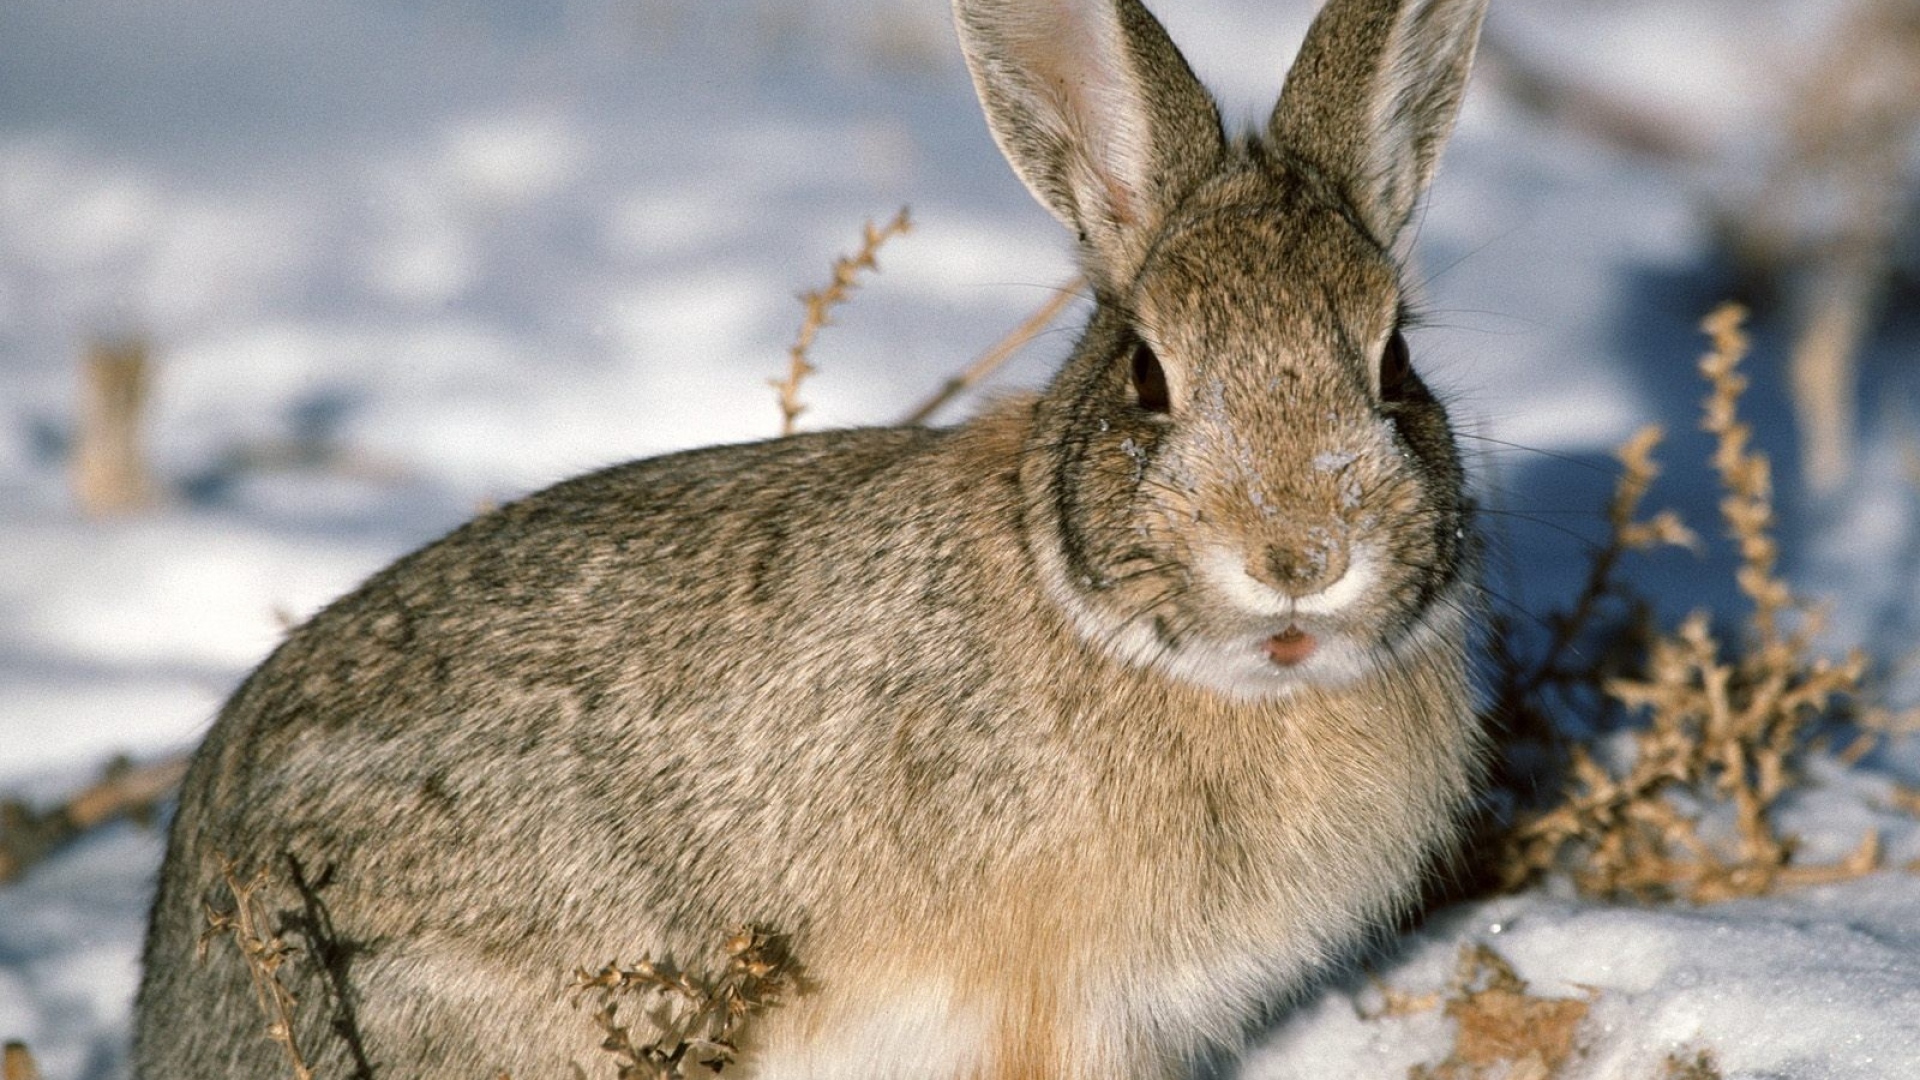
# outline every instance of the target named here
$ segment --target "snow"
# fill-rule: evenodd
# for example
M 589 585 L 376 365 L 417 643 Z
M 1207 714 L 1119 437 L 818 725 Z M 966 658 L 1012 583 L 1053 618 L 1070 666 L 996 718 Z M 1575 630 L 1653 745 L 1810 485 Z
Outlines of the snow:
M 0 6 L 0 793 L 46 799 L 79 785 L 116 752 L 150 757 L 191 744 L 224 695 L 295 619 L 483 505 L 617 459 L 774 433 L 779 418 L 764 380 L 783 374 L 799 305 L 865 221 L 911 203 L 916 223 L 820 340 L 804 426 L 886 422 L 903 414 L 1071 276 L 1066 237 L 1016 182 L 988 139 L 939 0 L 554 0 L 550 4 L 257 0 L 155 6 L 103 0 L 15 0 Z M 1731 284 L 1708 263 L 1700 196 L 1761 154 L 1783 57 L 1835 8 L 1831 0 L 1502 0 L 1490 26 L 1566 68 L 1670 114 L 1731 166 L 1682 169 L 1622 155 L 1475 92 L 1417 232 L 1425 325 L 1412 335 L 1418 364 L 1452 403 L 1491 506 L 1497 588 L 1523 607 L 1566 595 L 1610 484 L 1604 453 L 1643 422 L 1663 421 L 1674 435 L 1656 499 L 1710 526 L 1716 492 L 1698 468 L 1694 324 Z M 1912 1078 L 1920 1068 L 1920 878 L 1890 871 L 1851 883 L 1705 908 L 1611 908 L 1544 891 L 1452 909 L 1373 961 L 1379 978 L 1416 994 L 1443 986 L 1463 942 L 1491 943 L 1541 994 L 1594 997 L 1578 1078 L 1654 1078 L 1668 1052 L 1711 1047 L 1729 1077 Z M 119 1078 L 156 834 L 124 825 L 92 836 L 0 894 L 0 1038 L 30 1041 L 49 1078 Z M 1832 638 L 1901 662 L 1915 641 L 1916 544 L 1910 319 L 1876 340 L 1863 368 L 1874 389 L 1857 480 L 1830 503 L 1783 502 L 1789 569 L 1806 588 L 1835 595 Z M 131 521 L 86 521 L 64 489 L 77 353 L 91 336 L 150 335 L 159 365 L 148 443 L 174 498 Z M 1378 992 L 1354 977 L 1301 1004 L 1251 1051 L 1247 1080 L 1396 1076 L 1446 1056 L 1450 1023 L 1438 1013 L 1363 1021 Z M 1308 0 L 1158 0 L 1154 7 L 1240 123 L 1263 115 L 1312 9 Z M 1838 858 L 1877 827 L 1895 867 L 1920 857 L 1920 826 L 1885 808 L 1892 783 L 1920 781 L 1920 754 L 1907 744 L 1820 776 L 1789 818 L 1812 852 Z M 1793 443 L 1777 367 L 1783 328 L 1762 320 L 1750 414 L 1791 493 Z M 1719 564 L 1678 556 L 1647 571 L 1670 610 L 1729 601 Z M 353 469 L 245 468 L 241 456 L 274 445 L 351 451 Z M 1055 329 L 993 384 L 1034 385 L 1073 340 Z
M 1447 913 L 1407 943 L 1393 965 L 1379 972 L 1394 988 L 1423 994 L 1446 988 L 1462 941 L 1484 942 L 1509 961 L 1537 996 L 1591 999 L 1589 1051 L 1566 1075 L 1599 1078 L 1655 1078 L 1669 1056 L 1711 1047 L 1725 1076 L 1834 1078 L 1911 1076 L 1920 1053 L 1920 934 L 1912 919 L 1915 891 L 1907 880 L 1886 876 L 1841 887 L 1814 888 L 1787 898 L 1739 901 L 1708 908 L 1608 908 L 1534 894 L 1499 899 Z M 1362 1012 L 1379 1007 L 1377 992 L 1361 986 L 1326 994 L 1284 1025 L 1249 1059 L 1245 1076 L 1269 1080 L 1403 1076 L 1412 1065 L 1435 1063 L 1448 1043 L 1445 1020 L 1433 1012 L 1401 1018 L 1365 1019 Z

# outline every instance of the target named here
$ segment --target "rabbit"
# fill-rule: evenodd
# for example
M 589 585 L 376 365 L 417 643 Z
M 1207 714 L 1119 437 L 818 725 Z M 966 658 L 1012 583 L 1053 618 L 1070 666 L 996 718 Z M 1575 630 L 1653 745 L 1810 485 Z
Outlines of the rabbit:
M 489 512 L 386 569 L 291 633 L 221 709 L 185 779 L 149 925 L 134 1060 L 144 1080 L 279 1079 L 289 1067 L 232 941 L 194 953 L 210 911 L 233 910 L 222 869 L 265 874 L 255 900 L 292 952 L 280 964 L 299 1048 L 317 1076 L 534 1080 L 615 1073 L 590 1003 L 572 1000 L 576 969 L 645 958 L 707 975 L 728 926 L 778 933 L 796 967 L 791 993 L 744 1025 L 730 1074 L 763 1080 L 1168 1080 L 1207 1066 L 1405 911 L 1457 844 L 1480 784 L 1485 746 L 1467 661 L 1476 620 L 1472 507 L 1446 412 L 1409 363 L 1402 237 L 1460 107 L 1486 0 L 1330 0 L 1317 15 L 1265 128 L 1233 138 L 1180 53 L 1140 0 L 955 0 L 956 26 L 993 137 L 1027 187 L 1074 234 L 1095 305 L 1078 345 L 1046 388 L 994 402 L 957 427 L 843 430 L 674 454 L 593 472 Z

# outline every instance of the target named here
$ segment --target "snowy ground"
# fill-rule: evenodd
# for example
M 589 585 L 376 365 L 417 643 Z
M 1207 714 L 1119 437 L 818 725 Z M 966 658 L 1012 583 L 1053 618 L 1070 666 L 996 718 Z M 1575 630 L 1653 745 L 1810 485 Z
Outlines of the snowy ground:
M 85 780 L 113 753 L 153 756 L 188 745 L 281 627 L 480 506 L 600 464 L 678 447 L 772 434 L 779 419 L 763 380 L 782 372 L 799 305 L 864 221 L 911 203 L 918 224 L 817 348 L 808 427 L 891 421 L 1067 279 L 1066 241 L 992 149 L 952 43 L 943 0 L 422 0 L 210 0 L 177 6 L 102 0 L 11 0 L 0 7 L 0 794 L 48 798 Z M 1694 323 L 1726 290 L 1697 211 L 1708 188 L 1736 183 L 1767 144 L 1766 108 L 1825 0 L 1500 0 L 1494 29 L 1686 123 L 1720 164 L 1680 171 L 1558 132 L 1482 91 L 1472 99 L 1420 232 L 1432 325 L 1415 340 L 1422 368 L 1457 404 L 1493 506 L 1501 591 L 1524 607 L 1564 594 L 1608 485 L 1604 452 L 1645 420 L 1669 424 L 1674 475 L 1657 497 L 1710 524 L 1714 491 L 1696 468 Z M 1537 893 L 1452 911 L 1382 960 L 1380 975 L 1408 991 L 1437 988 L 1463 942 L 1490 942 L 1543 994 L 1597 994 L 1578 1076 L 1642 1080 L 1680 1048 L 1713 1048 L 1728 1077 L 1907 1078 L 1920 1075 L 1920 878 L 1890 872 L 1852 884 L 1707 909 L 1622 910 Z M 156 837 L 130 826 L 97 834 L 0 896 L 0 1038 L 30 1041 L 50 1078 L 118 1078 Z M 1855 483 L 1825 504 L 1784 499 L 1792 573 L 1835 598 L 1835 635 L 1898 662 L 1914 643 L 1920 505 L 1907 469 L 1916 330 L 1908 314 L 1868 356 L 1867 452 Z M 93 523 L 74 513 L 64 480 L 79 349 L 89 335 L 148 334 L 160 360 L 150 443 L 171 499 L 132 521 Z M 1359 983 L 1309 1002 L 1259 1045 L 1243 1072 L 1249 1079 L 1394 1077 L 1446 1056 L 1444 1016 L 1362 1021 Z M 1160 0 L 1154 5 L 1237 119 L 1266 108 L 1311 9 L 1308 0 Z M 1793 810 L 1813 853 L 1844 854 L 1869 826 L 1883 829 L 1893 866 L 1920 858 L 1920 828 L 1883 808 L 1894 781 L 1920 781 L 1920 754 L 1909 745 L 1822 780 Z M 1777 387 L 1781 327 L 1762 321 L 1753 414 L 1792 491 L 1792 435 Z M 1649 579 L 1674 610 L 1727 598 L 1699 584 L 1725 576 L 1685 559 L 1658 563 Z M 349 450 L 359 471 L 250 468 L 248 451 L 284 443 Z M 1066 329 L 1041 339 L 1001 382 L 1033 384 L 1071 341 Z

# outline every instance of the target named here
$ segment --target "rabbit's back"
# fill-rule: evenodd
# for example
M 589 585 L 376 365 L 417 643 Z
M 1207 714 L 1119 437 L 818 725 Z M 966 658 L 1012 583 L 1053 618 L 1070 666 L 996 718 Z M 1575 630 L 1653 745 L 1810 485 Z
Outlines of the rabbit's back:
M 1021 568 L 1004 541 L 1017 510 L 1016 445 L 987 448 L 979 467 L 955 467 L 1008 424 L 957 432 L 870 431 L 693 452 L 586 475 L 485 516 L 386 570 L 297 630 L 236 694 L 207 738 L 186 784 L 149 946 L 140 1054 L 150 1078 L 182 1074 L 163 1065 L 183 1026 L 161 1017 L 222 1014 L 248 1053 L 265 1060 L 240 971 L 218 953 L 204 970 L 191 963 L 203 905 L 232 906 L 218 882 L 220 859 L 308 884 L 307 897 L 280 893 L 286 915 L 317 905 L 349 961 L 370 1037 L 414 1022 L 379 1014 L 409 979 L 440 984 L 522 985 L 553 1002 L 577 966 L 648 956 L 704 961 L 726 927 L 747 921 L 775 927 L 804 948 L 819 904 L 841 918 L 862 904 L 863 880 L 910 877 L 932 897 L 997 847 L 1037 835 L 1038 800 L 1027 798 L 1033 740 L 1005 738 L 1004 692 L 980 684 L 991 628 L 1019 602 Z M 585 1013 L 565 1008 L 530 1028 L 553 1068 L 595 1031 Z M 871 715 L 876 697 L 898 702 L 899 724 Z M 218 1025 L 189 1025 L 198 1040 Z

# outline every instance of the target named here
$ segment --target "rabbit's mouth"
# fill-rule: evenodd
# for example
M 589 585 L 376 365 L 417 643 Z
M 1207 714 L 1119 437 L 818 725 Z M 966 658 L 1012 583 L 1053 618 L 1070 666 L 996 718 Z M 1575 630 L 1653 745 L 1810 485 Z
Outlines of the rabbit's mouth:
M 1310 660 L 1319 646 L 1318 638 L 1294 624 L 1267 639 L 1265 649 L 1268 658 L 1277 666 L 1287 669 L 1297 668 Z
M 1304 618 L 1254 630 L 1248 628 L 1209 635 L 1194 634 L 1180 641 L 1162 642 L 1156 662 L 1178 675 L 1241 699 L 1253 700 L 1287 696 L 1306 686 L 1337 687 L 1351 684 L 1371 671 L 1369 641 L 1354 629 L 1322 619 Z

